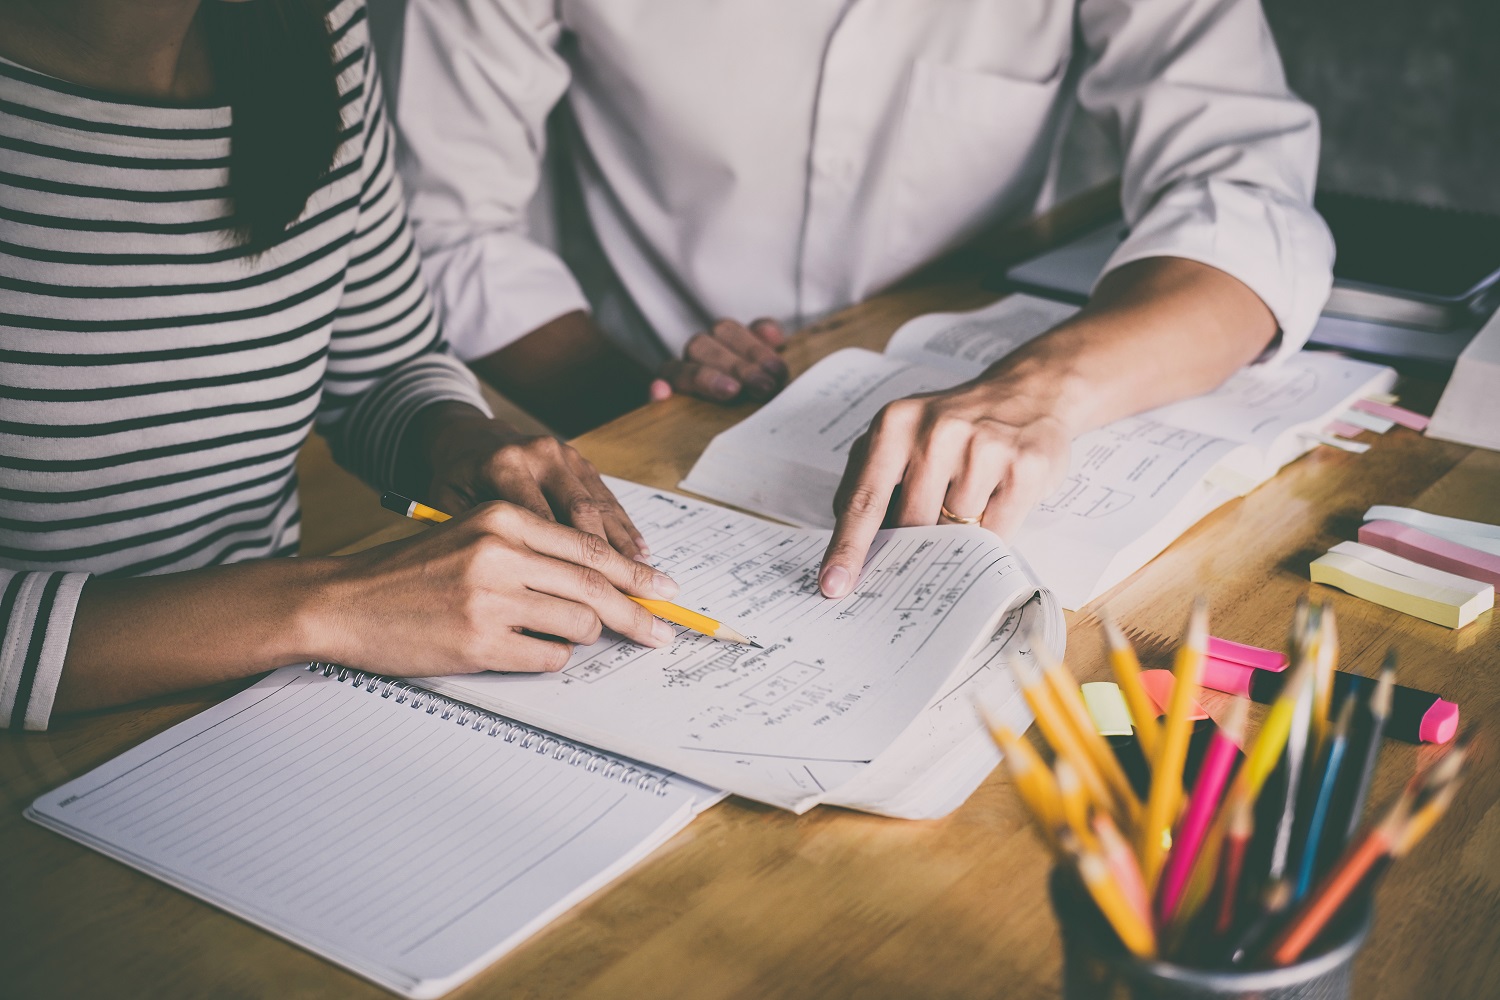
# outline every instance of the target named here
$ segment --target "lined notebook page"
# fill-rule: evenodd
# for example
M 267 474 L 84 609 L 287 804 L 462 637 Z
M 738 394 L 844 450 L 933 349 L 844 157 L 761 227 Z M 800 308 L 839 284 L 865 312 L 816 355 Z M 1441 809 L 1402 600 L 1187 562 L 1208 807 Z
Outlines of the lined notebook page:
M 687 780 L 601 758 L 574 747 L 525 733 L 470 712 L 464 720 L 422 707 L 317 672 L 292 666 L 37 801 L 28 816 L 243 916 L 388 987 L 416 996 L 435 996 L 468 977 L 544 922 L 645 854 L 691 818 L 695 800 L 715 794 Z

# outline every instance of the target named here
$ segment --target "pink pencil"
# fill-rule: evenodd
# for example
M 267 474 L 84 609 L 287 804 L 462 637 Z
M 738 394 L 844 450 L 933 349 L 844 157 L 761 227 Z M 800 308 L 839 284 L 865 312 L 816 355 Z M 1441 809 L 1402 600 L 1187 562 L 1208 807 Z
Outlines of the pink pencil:
M 1175 913 L 1184 891 L 1195 860 L 1227 783 L 1244 735 L 1249 702 L 1236 698 L 1227 717 L 1215 733 L 1206 752 L 1162 873 L 1157 900 L 1159 926 L 1166 926 Z

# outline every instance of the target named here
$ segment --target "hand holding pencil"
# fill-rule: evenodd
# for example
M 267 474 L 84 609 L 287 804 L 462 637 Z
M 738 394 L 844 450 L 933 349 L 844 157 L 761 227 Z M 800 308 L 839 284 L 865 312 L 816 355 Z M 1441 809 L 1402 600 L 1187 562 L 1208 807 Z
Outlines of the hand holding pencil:
M 673 603 L 663 598 L 673 596 L 677 591 L 677 585 L 663 574 L 656 573 L 655 588 L 658 596 L 647 596 L 625 590 L 623 596 L 641 607 L 658 619 L 681 626 L 719 640 L 762 648 L 759 644 L 743 635 L 731 627 L 708 616 Z M 451 515 L 389 490 L 381 496 L 382 506 L 403 516 L 429 524 L 441 524 L 451 519 Z M 653 636 L 664 641 L 647 643 L 649 645 L 663 645 L 676 636 L 667 636 L 666 631 L 653 627 Z M 662 589 L 670 587 L 670 594 Z M 598 638 L 596 633 L 589 643 Z

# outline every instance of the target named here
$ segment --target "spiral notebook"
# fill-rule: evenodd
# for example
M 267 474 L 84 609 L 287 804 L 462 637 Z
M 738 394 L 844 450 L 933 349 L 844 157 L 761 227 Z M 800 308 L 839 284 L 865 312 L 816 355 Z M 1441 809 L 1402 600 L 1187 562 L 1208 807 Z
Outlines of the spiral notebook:
M 239 916 L 396 993 L 435 998 L 467 980 L 571 906 L 633 866 L 723 794 L 686 778 L 574 743 L 405 684 L 333 666 L 285 667 L 238 694 L 35 801 L 26 817 Z

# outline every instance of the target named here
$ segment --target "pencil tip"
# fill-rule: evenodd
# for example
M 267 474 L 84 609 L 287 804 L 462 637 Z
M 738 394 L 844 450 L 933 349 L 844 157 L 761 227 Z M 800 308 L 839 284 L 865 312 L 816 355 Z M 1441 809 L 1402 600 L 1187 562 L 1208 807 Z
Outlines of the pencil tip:
M 765 649 L 762 645 L 750 639 L 747 644 L 753 648 L 758 649 Z

